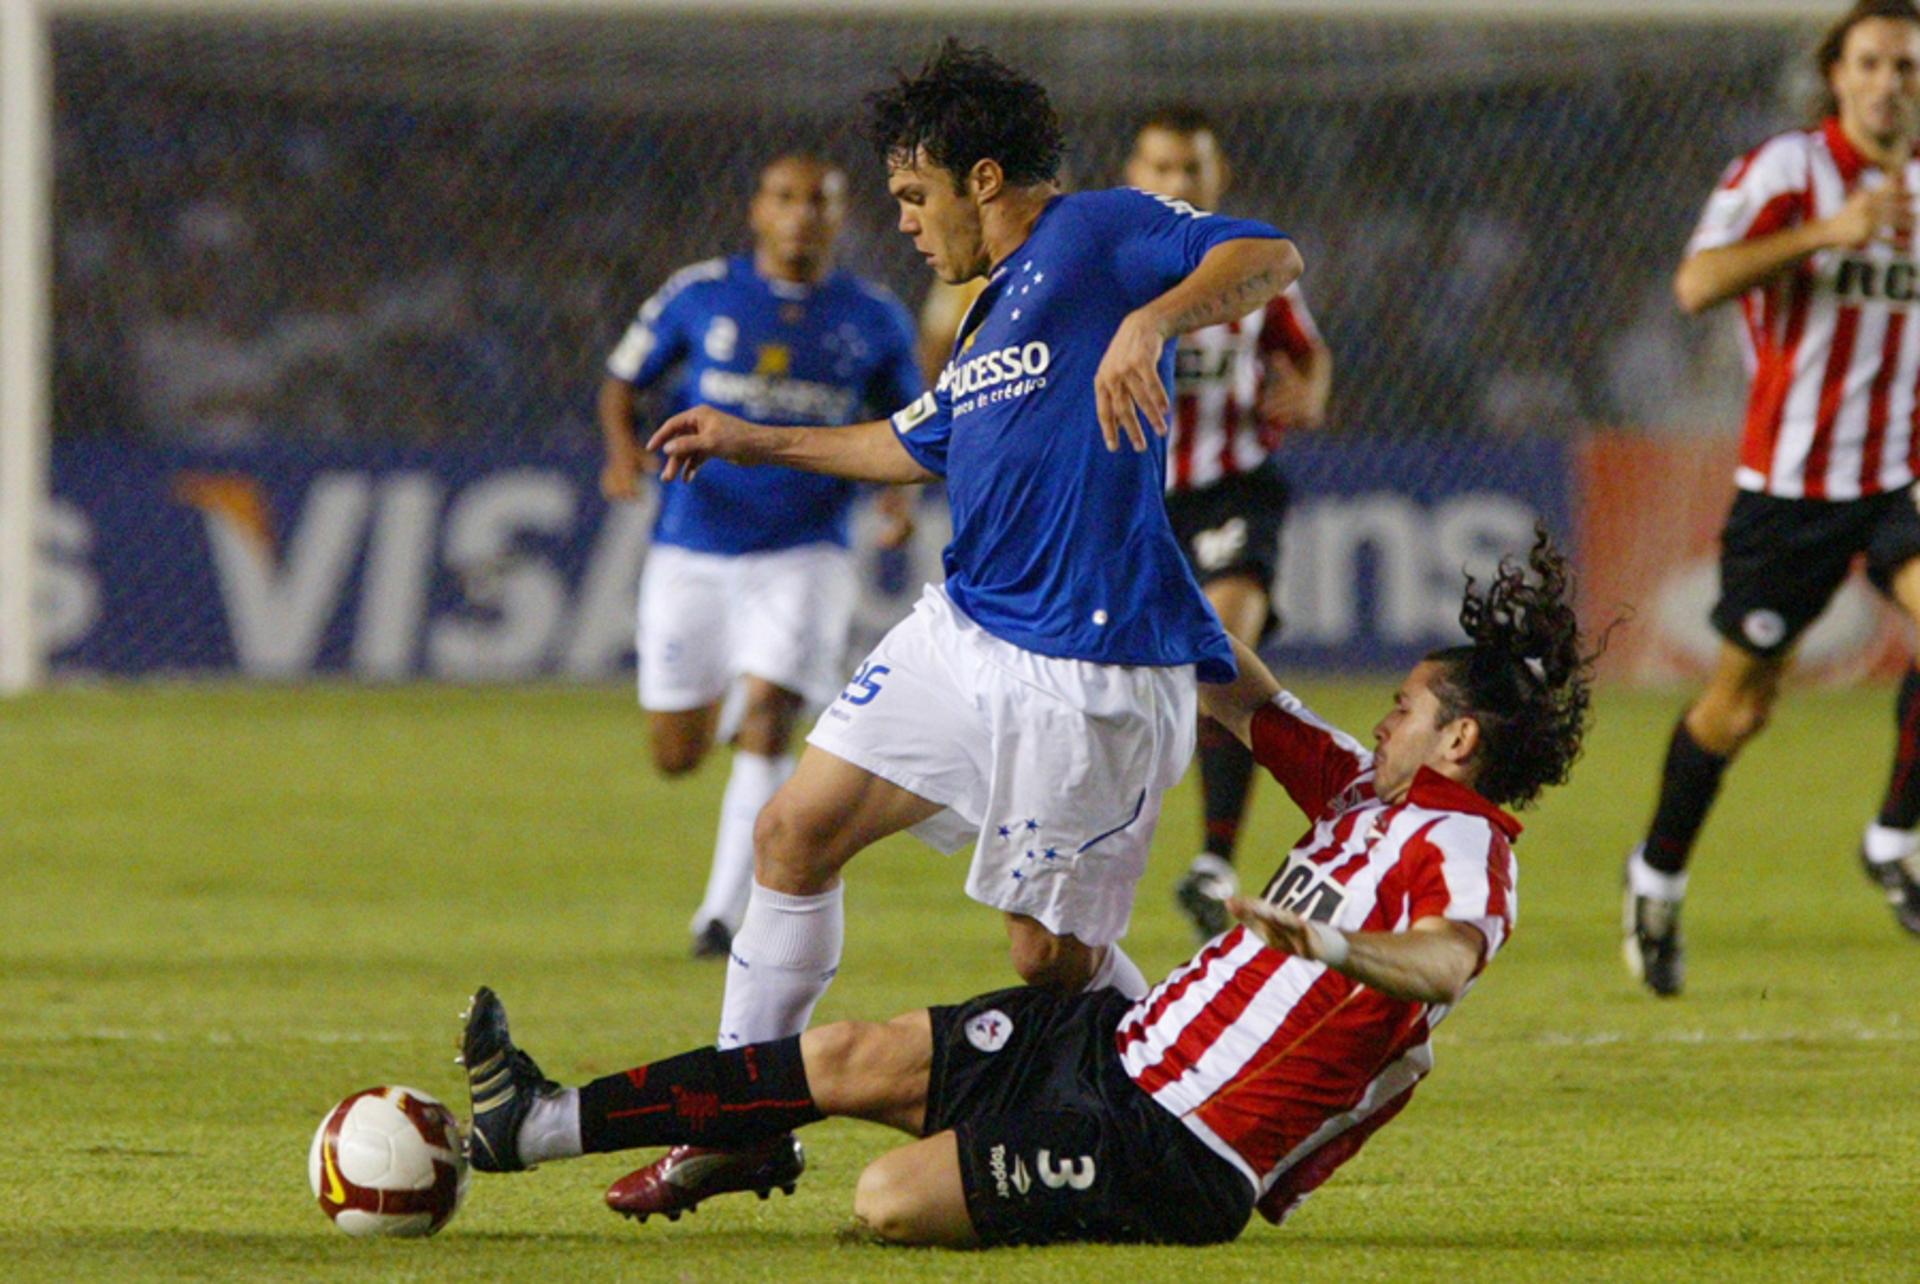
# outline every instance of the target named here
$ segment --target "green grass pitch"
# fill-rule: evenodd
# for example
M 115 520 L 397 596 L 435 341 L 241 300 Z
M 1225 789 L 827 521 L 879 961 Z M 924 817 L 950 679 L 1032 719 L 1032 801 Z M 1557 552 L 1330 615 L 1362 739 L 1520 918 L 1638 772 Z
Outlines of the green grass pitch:
M 1853 864 L 1858 827 L 1877 798 L 1892 732 L 1888 692 L 1797 692 L 1730 781 L 1705 838 L 1690 905 L 1690 993 L 1664 1005 L 1640 995 L 1619 966 L 1616 937 L 1619 859 L 1645 817 L 1676 697 L 1604 691 L 1590 750 L 1571 784 L 1536 811 L 1520 849 L 1520 926 L 1511 945 L 1437 1037 L 1438 1067 L 1415 1101 L 1281 1231 L 1256 1221 L 1238 1243 L 1210 1251 L 1074 1248 L 969 1255 L 887 1250 L 843 1239 L 854 1175 L 893 1135 L 842 1121 L 810 1130 L 811 1171 L 794 1198 L 718 1200 L 679 1224 L 632 1225 L 605 1212 L 600 1191 L 631 1164 L 603 1156 L 507 1179 L 478 1175 L 461 1216 L 431 1242 L 355 1242 L 329 1227 L 308 1196 L 304 1163 L 311 1131 L 332 1101 L 376 1082 L 406 1082 L 465 1106 L 452 1056 L 457 1014 L 477 981 L 502 991 L 524 1042 L 555 1076 L 574 1082 L 709 1039 L 723 973 L 684 956 L 726 764 L 670 787 L 647 773 L 640 716 L 616 689 L 66 689 L 0 707 L 0 1103 L 0 1273 L 10 1278 L 665 1280 L 1555 1279 L 1910 1278 L 1920 1257 L 1912 1213 L 1920 1127 L 1909 1093 L 1920 1078 L 1920 942 L 1904 939 Z M 998 919 L 962 896 L 963 862 L 896 838 L 850 867 L 847 956 L 819 1017 L 881 1016 L 1010 984 Z M 1166 893 L 1198 830 L 1190 785 L 1170 801 L 1128 945 L 1151 976 L 1190 950 Z M 1263 878 L 1299 821 L 1271 783 L 1260 792 L 1243 862 Z M 1302 692 L 1344 726 L 1370 727 L 1387 684 L 1308 684 Z

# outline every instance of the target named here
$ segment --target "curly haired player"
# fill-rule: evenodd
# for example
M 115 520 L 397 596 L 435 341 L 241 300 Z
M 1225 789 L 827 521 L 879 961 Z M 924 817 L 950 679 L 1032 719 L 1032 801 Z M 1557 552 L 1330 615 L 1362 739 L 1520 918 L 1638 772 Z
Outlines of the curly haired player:
M 961 1246 L 1076 1240 L 1205 1243 L 1234 1238 L 1256 1208 L 1277 1223 L 1404 1107 L 1433 1062 L 1430 1034 L 1505 942 L 1515 922 L 1514 808 L 1567 778 L 1588 723 L 1590 663 L 1570 604 L 1565 563 L 1542 531 L 1525 564 L 1505 563 L 1484 593 L 1469 579 L 1460 620 L 1471 641 L 1430 654 L 1408 674 L 1373 733 L 1373 751 L 1316 719 L 1241 645 L 1237 680 L 1201 689 L 1206 710 L 1236 733 L 1314 821 L 1258 898 L 1230 902 L 1239 921 L 1143 997 L 1028 987 L 909 1013 L 882 1024 L 838 1022 L 792 1037 L 723 1050 L 702 1049 L 562 1090 L 511 1042 L 501 1001 L 482 987 L 470 1008 L 462 1045 L 475 1109 L 470 1145 L 474 1167 L 497 1172 L 591 1152 L 685 1142 L 730 1147 L 791 1143 L 787 1131 L 831 1115 L 892 1125 L 921 1139 L 877 1158 L 858 1179 L 855 1215 L 886 1241 Z

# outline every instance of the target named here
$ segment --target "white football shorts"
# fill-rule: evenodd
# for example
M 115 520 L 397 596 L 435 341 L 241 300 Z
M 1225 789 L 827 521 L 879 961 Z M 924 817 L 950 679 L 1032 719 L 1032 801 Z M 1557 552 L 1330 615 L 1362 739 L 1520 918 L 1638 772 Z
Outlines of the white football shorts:
M 847 637 L 857 594 L 852 554 L 837 545 L 817 543 L 762 553 L 721 555 L 656 544 L 649 551 L 641 574 L 636 638 L 639 701 L 649 711 L 677 713 L 720 702 L 736 679 L 749 674 L 799 694 L 816 707 L 834 698 L 845 675 Z
M 912 830 L 942 851 L 975 848 L 965 890 L 988 906 L 1033 917 L 1050 930 L 1096 946 L 1113 943 L 1126 933 L 1136 884 L 1144 872 L 1163 794 L 1179 780 L 1194 749 L 1197 693 L 1193 666 L 1164 667 L 1108 665 L 1037 655 L 990 635 L 962 613 L 939 587 L 930 584 L 910 616 L 887 634 L 815 725 L 808 743 L 946 808 Z

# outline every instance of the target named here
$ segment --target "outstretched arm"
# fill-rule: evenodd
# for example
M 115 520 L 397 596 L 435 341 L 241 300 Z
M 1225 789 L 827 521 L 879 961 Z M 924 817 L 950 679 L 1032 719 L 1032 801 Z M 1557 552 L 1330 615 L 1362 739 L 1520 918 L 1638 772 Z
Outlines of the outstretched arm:
M 1399 999 L 1430 1004 L 1451 1004 L 1458 1000 L 1478 968 L 1486 942 L 1477 928 L 1434 915 L 1416 920 L 1406 932 L 1345 932 L 1310 920 L 1256 898 L 1234 897 L 1228 901 L 1228 909 L 1269 947 L 1324 964 L 1360 983 Z
M 1302 273 L 1302 260 L 1291 240 L 1250 237 L 1220 242 L 1207 252 L 1189 276 L 1123 320 L 1095 375 L 1096 409 L 1106 447 L 1118 451 L 1123 433 L 1136 451 L 1146 450 L 1147 441 L 1140 422 L 1144 415 L 1164 436 L 1170 404 L 1158 370 L 1165 341 L 1180 334 L 1244 316 L 1290 286 Z
M 690 480 L 707 460 L 717 458 L 744 465 L 780 465 L 803 471 L 863 481 L 900 484 L 923 482 L 934 478 L 901 444 L 889 419 L 842 427 L 801 428 L 759 426 L 702 405 L 674 416 L 661 425 L 648 442 L 646 449 L 664 454 L 663 480 Z
M 1218 722 L 1245 744 L 1251 744 L 1251 722 L 1254 714 L 1271 702 L 1281 689 L 1280 684 L 1253 650 L 1238 639 L 1228 635 L 1234 651 L 1238 676 L 1231 682 L 1223 684 L 1200 683 L 1198 688 L 1200 713 Z

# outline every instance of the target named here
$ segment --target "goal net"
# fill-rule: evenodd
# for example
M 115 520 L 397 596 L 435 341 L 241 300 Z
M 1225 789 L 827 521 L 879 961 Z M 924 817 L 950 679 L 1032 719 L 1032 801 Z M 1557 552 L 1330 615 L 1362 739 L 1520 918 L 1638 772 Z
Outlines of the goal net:
M 1461 574 L 1523 544 L 1537 515 L 1577 543 L 1600 610 L 1637 603 L 1619 670 L 1653 678 L 1691 672 L 1712 642 L 1701 633 L 1742 390 L 1730 318 L 1682 319 L 1666 284 L 1699 206 L 1726 160 L 1806 115 L 1810 29 L 1776 22 L 1514 21 L 1232 16 L 694 15 L 649 10 L 349 9 L 212 10 L 68 10 L 53 17 L 52 497 L 41 527 L 40 628 L 54 674 L 609 678 L 630 669 L 634 581 L 645 550 L 648 508 L 599 500 L 594 395 L 608 351 L 638 303 L 678 266 L 745 247 L 744 205 L 758 164 L 786 148 L 817 150 L 846 164 L 854 192 L 839 259 L 916 306 L 928 287 L 860 134 L 861 97 L 951 33 L 996 50 L 1049 85 L 1069 124 L 1073 186 L 1114 185 L 1140 114 L 1176 99 L 1212 113 L 1236 174 L 1225 207 L 1290 229 L 1310 266 L 1304 285 L 1337 369 L 1329 427 L 1285 448 L 1295 496 L 1278 591 L 1289 664 L 1383 668 L 1452 638 Z M 862 554 L 869 636 L 937 569 L 942 522 L 932 507 L 909 559 Z M 1861 597 L 1811 647 L 1817 666 L 1857 673 L 1886 651 L 1886 618 Z

